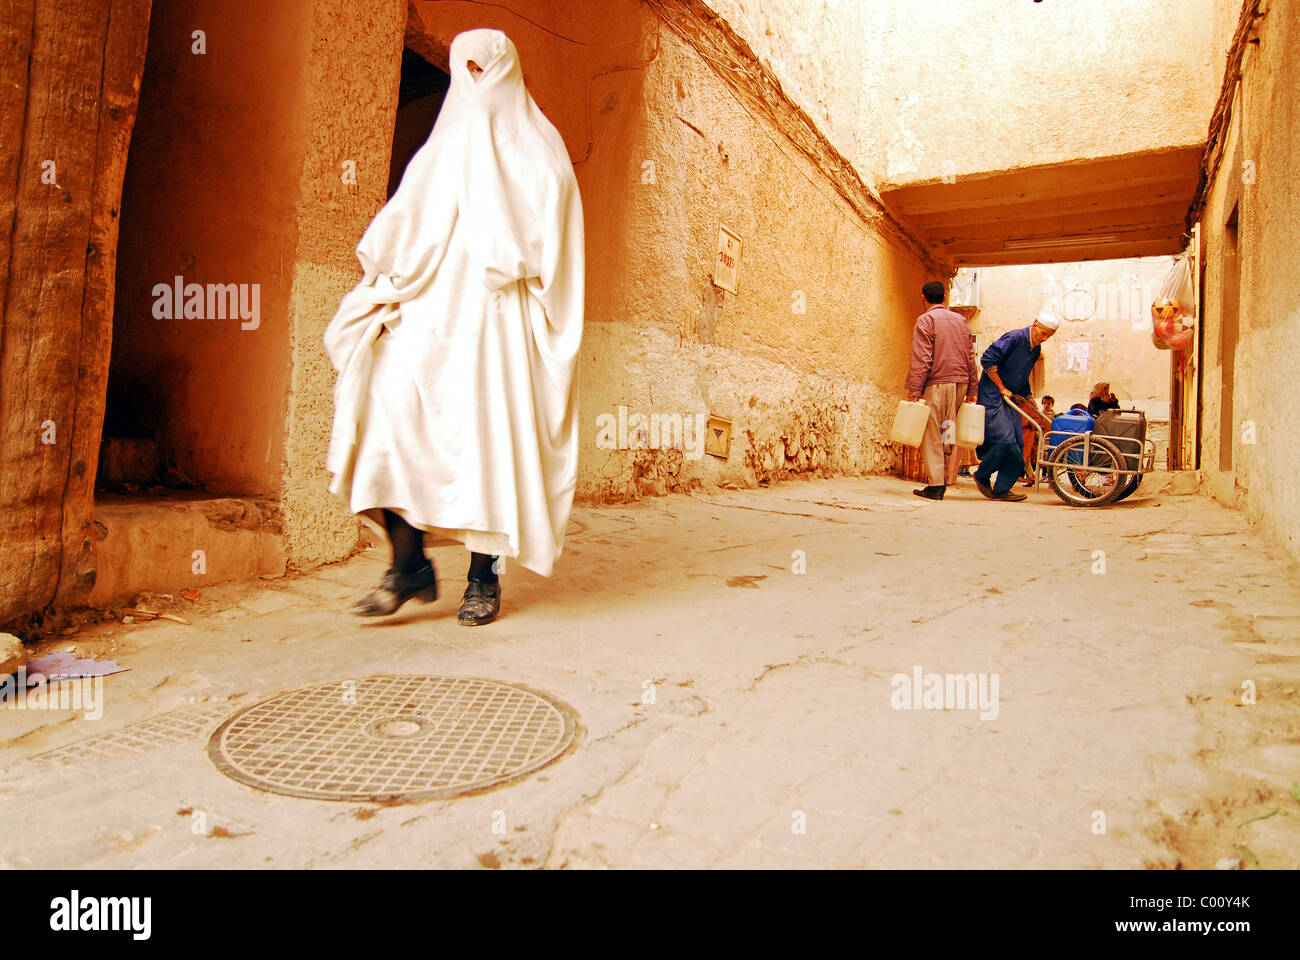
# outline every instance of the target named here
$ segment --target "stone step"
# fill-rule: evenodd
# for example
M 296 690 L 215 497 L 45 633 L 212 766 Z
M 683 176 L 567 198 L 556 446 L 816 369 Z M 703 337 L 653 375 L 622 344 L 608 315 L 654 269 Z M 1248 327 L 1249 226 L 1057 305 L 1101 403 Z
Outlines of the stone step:
M 262 576 L 284 575 L 285 561 L 282 532 L 274 502 L 262 499 L 179 494 L 159 499 L 105 495 L 95 501 L 96 542 L 95 546 L 96 580 L 90 596 L 91 605 L 102 607 L 126 601 L 139 592 L 163 593 Z

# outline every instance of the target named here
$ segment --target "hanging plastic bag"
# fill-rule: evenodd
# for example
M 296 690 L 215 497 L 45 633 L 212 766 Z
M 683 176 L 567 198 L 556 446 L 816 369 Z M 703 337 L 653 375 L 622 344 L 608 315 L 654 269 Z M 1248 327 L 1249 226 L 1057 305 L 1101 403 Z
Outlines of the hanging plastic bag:
M 1192 344 L 1196 325 L 1194 295 L 1190 260 L 1186 257 L 1179 257 L 1164 278 L 1156 298 L 1150 306 L 1153 320 L 1152 339 L 1156 348 L 1180 351 L 1186 349 Z

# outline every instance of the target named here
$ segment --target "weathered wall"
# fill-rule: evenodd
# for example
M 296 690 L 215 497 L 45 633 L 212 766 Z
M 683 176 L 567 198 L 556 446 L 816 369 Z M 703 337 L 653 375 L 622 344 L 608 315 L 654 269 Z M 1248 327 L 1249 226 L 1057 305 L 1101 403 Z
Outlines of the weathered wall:
M 343 296 L 361 277 L 354 249 L 368 223 L 385 203 L 395 114 L 397 107 L 406 6 L 402 0 L 357 4 L 349 0 L 305 0 L 304 31 L 311 39 L 304 78 L 307 94 L 302 106 L 308 134 L 295 181 L 297 245 L 291 256 L 292 291 L 287 320 L 291 375 L 283 455 L 281 506 L 288 558 L 294 566 L 305 567 L 343 557 L 356 546 L 358 525 L 338 499 L 329 494 L 325 458 L 333 412 L 332 389 L 334 375 L 322 345 L 323 332 Z
M 981 347 L 1008 330 L 1027 325 L 1040 310 L 1051 310 L 1067 320 L 1044 348 L 1045 374 L 1043 392 L 1056 398 L 1058 411 L 1066 410 L 1074 402 L 1088 402 L 1092 385 L 1107 379 L 1123 404 L 1145 410 L 1149 419 L 1166 420 L 1169 415 L 1170 353 L 1152 345 L 1150 305 L 1174 260 L 1171 256 L 1110 261 L 993 267 L 979 269 L 980 307 L 971 324 Z
M 167 460 L 210 493 L 278 495 L 289 367 L 287 316 L 297 231 L 297 176 L 308 131 L 306 62 L 312 36 L 302 2 L 268 4 L 257 0 L 178 0 L 157 6 L 152 22 L 139 119 L 122 198 L 122 232 L 117 275 L 118 294 L 108 398 L 108 432 L 157 438 Z M 250 297 L 257 284 L 260 312 L 256 328 L 237 317 L 155 317 L 155 284 L 171 284 L 178 274 L 189 284 L 244 284 Z M 197 52 L 194 31 L 201 31 L 205 52 Z
M 1167 148 L 1202 142 L 1222 70 L 1224 32 L 1216 24 L 1216 0 L 1050 0 L 1044 3 L 985 0 L 709 0 L 773 68 L 785 86 L 864 175 L 879 184 L 904 183 Z
M 579 491 L 588 497 L 617 496 L 632 483 L 656 489 L 692 480 L 744 484 L 819 467 L 851 473 L 892 469 L 897 454 L 887 442 L 888 419 L 904 378 L 910 331 L 925 274 L 916 259 L 888 246 L 828 189 L 822 175 L 742 110 L 702 59 L 665 30 L 660 55 L 646 72 L 642 113 L 627 140 L 605 137 L 602 167 L 585 173 L 602 202 L 623 215 L 621 229 L 594 239 L 617 254 L 588 280 L 593 295 L 582 369 L 584 432 Z M 636 413 L 702 411 L 734 420 L 732 455 L 726 463 L 707 457 L 678 466 L 676 458 L 639 454 L 630 465 L 628 455 L 595 446 L 596 417 L 616 413 L 619 403 Z M 721 222 L 744 238 L 739 295 L 717 292 L 709 281 Z M 647 163 L 653 164 L 654 183 L 641 183 Z
M 149 0 L 90 0 L 72 5 L 44 0 L 10 0 L 0 18 L 0 385 L 0 623 L 45 605 L 57 597 L 73 602 L 86 596 L 92 584 L 92 499 L 111 326 L 119 192 L 136 109 L 150 10 Z
M 1300 47 L 1300 6 L 1293 0 L 1274 0 L 1257 26 L 1260 43 L 1247 48 L 1223 163 L 1211 190 L 1202 223 L 1206 263 L 1204 316 L 1200 332 L 1203 354 L 1201 461 L 1211 491 L 1225 503 L 1240 505 L 1267 535 L 1300 557 L 1300 447 L 1291 421 L 1300 374 L 1300 317 L 1294 281 L 1300 274 L 1300 250 L 1294 237 L 1300 217 L 1300 169 L 1295 148 L 1300 136 L 1300 110 L 1297 106 L 1300 72 L 1293 52 Z M 1224 229 L 1235 204 L 1238 210 L 1238 255 L 1240 274 L 1239 334 L 1235 354 L 1233 424 L 1221 425 L 1222 358 L 1220 348 L 1225 271 L 1232 268 Z M 1233 443 L 1233 471 L 1219 473 L 1220 444 L 1225 436 Z M 1242 5 L 1224 0 L 1234 20 Z

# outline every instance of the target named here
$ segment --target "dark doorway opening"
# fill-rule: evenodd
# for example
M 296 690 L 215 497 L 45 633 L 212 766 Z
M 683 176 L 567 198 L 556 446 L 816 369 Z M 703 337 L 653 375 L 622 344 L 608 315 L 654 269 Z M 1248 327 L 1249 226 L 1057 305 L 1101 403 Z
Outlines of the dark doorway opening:
M 394 128 L 387 195 L 391 198 L 399 186 L 404 171 L 415 154 L 427 139 L 439 114 L 449 88 L 450 78 L 448 74 L 434 66 L 410 49 L 403 49 L 399 98 Z
M 1238 336 L 1240 288 L 1240 258 L 1238 246 L 1238 206 L 1234 206 L 1224 230 L 1223 274 L 1221 304 L 1221 318 L 1219 342 L 1219 359 L 1221 374 L 1220 426 L 1220 471 L 1233 470 L 1233 448 L 1235 436 L 1233 383 L 1235 368 L 1235 354 Z

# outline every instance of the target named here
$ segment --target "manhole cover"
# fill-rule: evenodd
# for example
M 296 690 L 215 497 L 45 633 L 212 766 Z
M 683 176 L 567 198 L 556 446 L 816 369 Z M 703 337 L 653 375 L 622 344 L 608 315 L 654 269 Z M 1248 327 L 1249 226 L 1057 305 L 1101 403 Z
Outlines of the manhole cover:
M 448 677 L 380 676 L 325 684 L 281 694 L 251 706 L 231 716 L 212 734 L 207 751 L 219 770 L 231 778 L 262 790 L 306 798 L 350 801 L 449 798 L 519 778 L 551 762 L 568 748 L 577 730 L 572 711 L 555 700 L 518 686 L 476 678 Z

